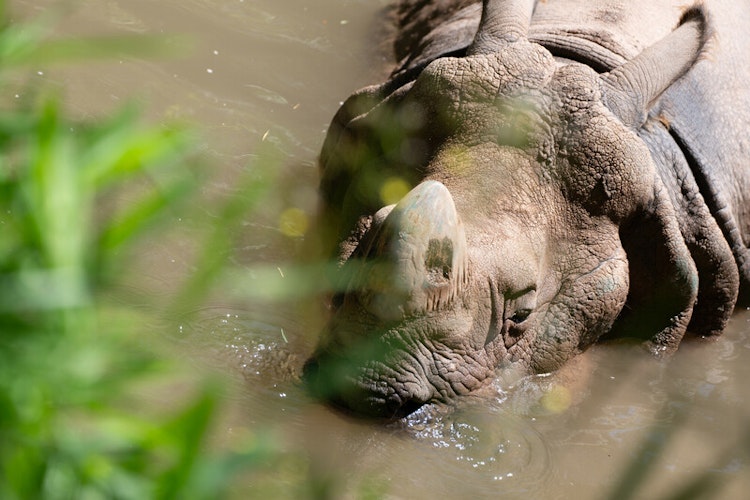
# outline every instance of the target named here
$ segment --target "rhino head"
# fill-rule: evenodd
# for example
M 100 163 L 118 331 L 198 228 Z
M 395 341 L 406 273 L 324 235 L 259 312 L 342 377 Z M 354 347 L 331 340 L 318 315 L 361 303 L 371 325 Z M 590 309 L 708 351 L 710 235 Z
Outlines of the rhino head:
M 332 315 L 304 375 L 316 393 L 337 405 L 364 415 L 388 418 L 402 417 L 430 401 L 445 401 L 473 391 L 498 375 L 543 373 L 554 370 L 616 327 L 638 334 L 656 352 L 674 351 L 686 330 L 697 295 L 697 271 L 681 235 L 672 206 L 655 170 L 649 150 L 637 134 L 652 104 L 696 61 L 706 37 L 702 12 L 693 10 L 670 35 L 621 67 L 600 75 L 584 64 L 557 60 L 542 46 L 529 42 L 526 33 L 535 4 L 532 0 L 504 1 L 485 0 L 479 29 L 464 55 L 437 58 L 413 76 L 366 89 L 346 102 L 333 122 L 321 157 L 324 237 L 338 241 L 340 291 L 333 300 Z M 384 206 L 379 189 L 396 176 L 414 187 L 396 204 Z

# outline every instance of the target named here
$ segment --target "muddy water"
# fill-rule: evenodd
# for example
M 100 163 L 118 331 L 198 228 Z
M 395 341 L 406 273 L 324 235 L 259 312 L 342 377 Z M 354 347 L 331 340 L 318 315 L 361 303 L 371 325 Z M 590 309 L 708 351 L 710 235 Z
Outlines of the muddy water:
M 196 364 L 222 369 L 237 381 L 238 391 L 230 398 L 232 409 L 216 441 L 229 447 L 268 436 L 287 453 L 280 461 L 240 479 L 236 496 L 254 494 L 296 498 L 314 487 L 340 498 L 379 493 L 392 498 L 477 498 L 503 496 L 510 498 L 607 498 L 615 492 L 638 491 L 637 498 L 653 498 L 709 485 L 709 493 L 721 498 L 745 498 L 750 488 L 748 461 L 750 413 L 750 312 L 740 311 L 724 335 L 718 342 L 686 344 L 669 364 L 657 363 L 628 346 L 602 346 L 591 350 L 559 374 L 529 378 L 512 387 L 492 387 L 452 409 L 429 408 L 400 423 L 385 426 L 351 420 L 309 400 L 288 374 L 296 369 L 314 341 L 314 326 L 294 309 L 240 300 L 228 292 L 164 336 L 182 341 Z M 97 116 L 135 97 L 144 101 L 149 117 L 157 122 L 177 118 L 199 124 L 205 132 L 204 151 L 219 169 L 204 188 L 217 197 L 238 194 L 233 178 L 250 167 L 266 142 L 282 151 L 285 186 L 281 202 L 271 203 L 270 213 L 290 206 L 311 210 L 315 180 L 314 160 L 328 122 L 339 104 L 353 89 L 378 80 L 385 62 L 374 37 L 379 30 L 378 13 L 386 1 L 366 0 L 83 0 L 61 19 L 59 31 L 67 34 L 155 33 L 188 35 L 193 48 L 178 59 L 152 61 L 132 58 L 77 67 L 73 70 L 40 67 L 33 78 L 64 85 L 67 107 L 78 116 Z M 250 266 L 260 261 L 279 267 L 280 280 L 295 241 L 284 238 L 271 216 L 247 222 L 247 233 L 238 244 L 238 264 Z M 143 259 L 150 262 L 150 274 L 134 285 L 134 295 L 155 281 L 165 285 L 188 270 L 189 260 L 178 243 L 155 244 Z M 49 11 L 54 2 L 17 0 L 11 4 L 20 16 Z

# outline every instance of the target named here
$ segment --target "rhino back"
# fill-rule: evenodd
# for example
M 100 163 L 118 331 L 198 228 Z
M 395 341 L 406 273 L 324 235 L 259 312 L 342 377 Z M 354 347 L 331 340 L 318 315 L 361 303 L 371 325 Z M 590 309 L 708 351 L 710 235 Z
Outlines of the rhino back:
M 746 305 L 750 300 L 750 184 L 750 141 L 747 136 L 750 125 L 750 44 L 747 35 L 747 28 L 750 24 L 750 3 L 727 0 L 714 0 L 706 2 L 715 33 L 703 58 L 696 63 L 686 77 L 677 82 L 655 110 L 668 125 L 672 136 L 686 156 L 702 196 L 730 246 L 740 272 L 740 301 Z
M 568 53 L 578 58 L 585 57 L 598 65 L 616 66 L 629 59 L 670 32 L 680 19 L 679 2 L 628 1 L 623 0 L 588 2 L 577 0 L 548 0 L 537 4 L 529 32 L 530 38 L 554 49 L 557 54 Z M 467 47 L 472 41 L 480 20 L 482 2 L 478 0 L 401 0 L 398 9 L 398 35 L 394 44 L 395 58 L 403 66 L 415 66 L 416 61 L 424 62 L 440 53 L 444 55 Z

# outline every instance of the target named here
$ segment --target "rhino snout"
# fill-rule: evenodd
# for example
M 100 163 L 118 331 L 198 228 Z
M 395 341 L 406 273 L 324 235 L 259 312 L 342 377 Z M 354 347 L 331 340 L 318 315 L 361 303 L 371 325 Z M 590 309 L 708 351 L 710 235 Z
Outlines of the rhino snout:
M 408 380 L 390 381 L 379 378 L 372 379 L 367 376 L 375 370 L 353 368 L 350 360 L 329 355 L 317 355 L 309 359 L 303 368 L 303 382 L 307 385 L 313 396 L 326 402 L 336 408 L 360 417 L 392 420 L 407 416 L 420 408 L 432 399 L 432 393 L 426 381 Z

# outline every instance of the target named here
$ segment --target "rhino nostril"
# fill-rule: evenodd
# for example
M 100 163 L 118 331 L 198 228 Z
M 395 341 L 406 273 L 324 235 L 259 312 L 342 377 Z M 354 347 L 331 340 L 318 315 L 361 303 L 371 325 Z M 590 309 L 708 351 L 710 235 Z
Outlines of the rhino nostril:
M 364 400 L 332 401 L 335 406 L 343 407 L 348 411 L 361 418 L 367 418 L 391 421 L 403 418 L 420 409 L 426 402 L 419 399 L 393 400 L 384 401 L 380 399 L 377 401 L 365 399 Z
M 399 407 L 393 417 L 394 418 L 403 418 L 420 409 L 426 402 L 414 399 L 408 399 Z
M 317 358 L 309 358 L 305 363 L 302 370 L 302 382 L 309 386 L 315 385 L 314 384 L 315 379 L 317 379 L 319 371 L 319 363 Z
M 321 373 L 321 366 L 318 358 L 314 357 L 309 359 L 304 365 L 302 371 L 302 382 L 311 395 L 315 398 L 320 399 L 326 399 L 331 391 L 328 387 L 327 381 L 325 379 L 325 375 Z

